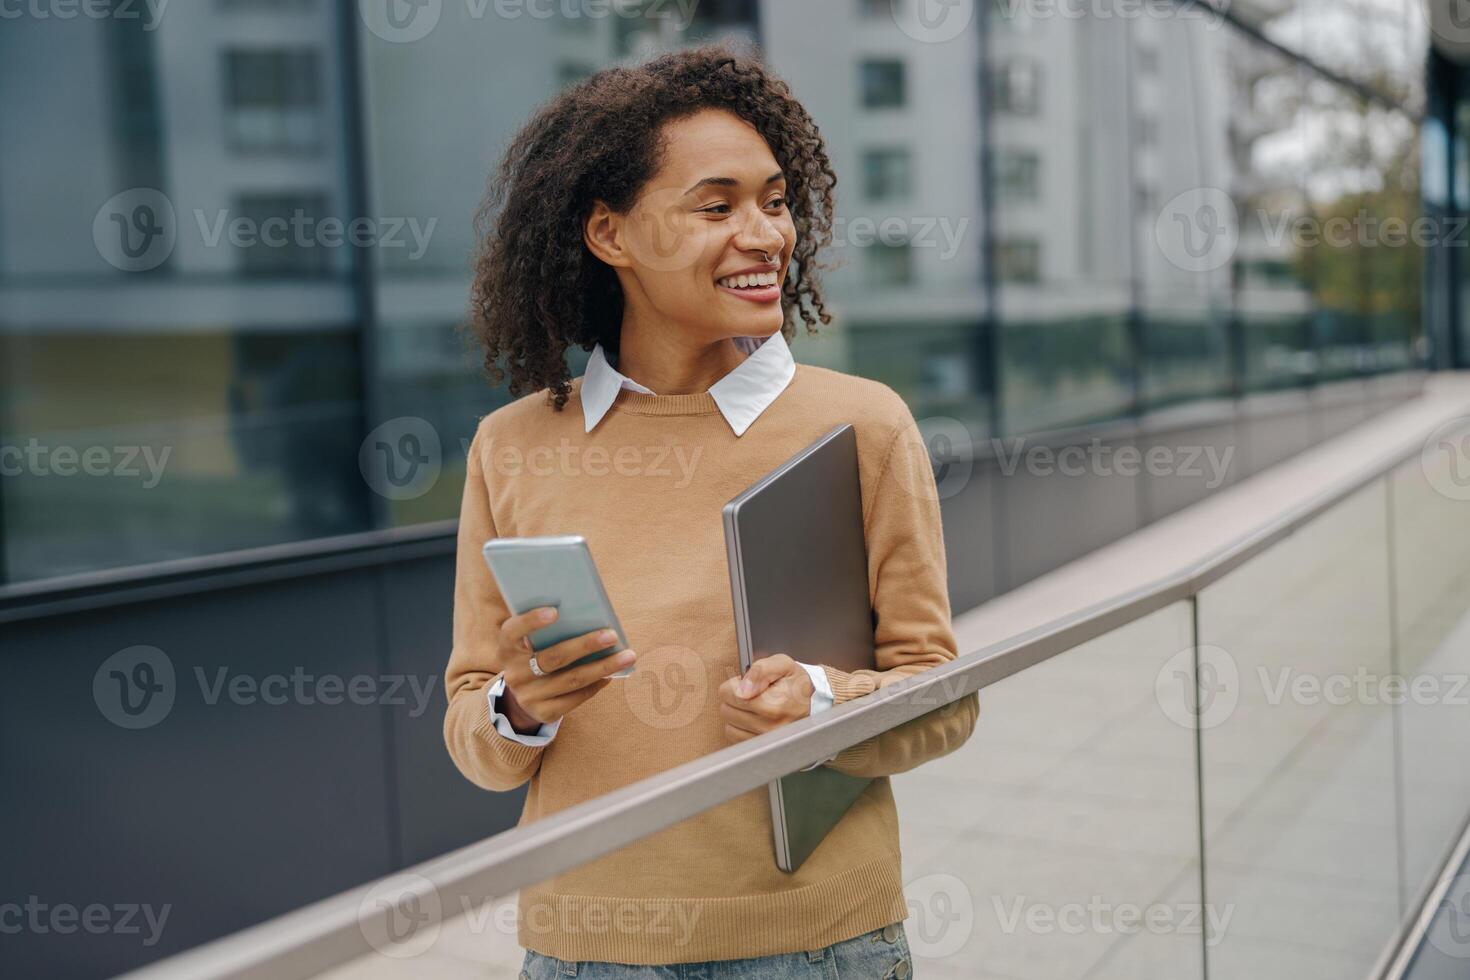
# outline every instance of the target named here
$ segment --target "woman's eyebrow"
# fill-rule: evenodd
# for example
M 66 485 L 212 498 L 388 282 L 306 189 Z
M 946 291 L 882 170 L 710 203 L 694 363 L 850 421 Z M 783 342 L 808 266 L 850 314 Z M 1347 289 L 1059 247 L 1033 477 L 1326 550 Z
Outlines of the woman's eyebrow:
M 691 194 L 705 186 L 716 186 L 733 187 L 738 186 L 739 181 L 734 178 L 725 176 L 705 177 L 685 191 L 685 195 Z M 778 170 L 765 179 L 764 184 L 768 185 L 784 177 L 784 173 Z

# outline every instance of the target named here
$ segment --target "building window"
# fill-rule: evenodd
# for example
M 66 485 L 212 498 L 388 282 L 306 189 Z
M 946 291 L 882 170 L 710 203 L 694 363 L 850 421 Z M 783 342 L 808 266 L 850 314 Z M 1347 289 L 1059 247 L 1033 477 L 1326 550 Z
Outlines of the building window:
M 996 272 L 999 281 L 1026 284 L 1038 284 L 1041 280 L 1040 257 L 1040 243 L 1032 239 L 1013 238 L 999 240 L 996 244 L 995 254 Z
M 563 0 L 555 6 L 556 14 L 551 21 L 560 32 L 568 34 L 590 34 L 594 25 L 585 0 Z
M 905 77 L 904 64 L 897 60 L 866 60 L 860 64 L 860 88 L 863 107 L 868 108 L 896 108 L 905 105 Z
M 320 277 L 329 274 L 331 263 L 330 249 L 317 238 L 327 207 L 325 194 L 306 192 L 290 194 L 247 194 L 236 197 L 235 216 L 242 219 L 249 238 L 239 249 L 240 270 L 243 275 L 261 277 Z
M 985 0 L 989 23 L 1006 30 L 1021 33 L 1029 33 L 1038 21 L 1028 13 L 1027 4 L 1014 0 Z
M 1159 137 L 1159 121 L 1155 116 L 1141 115 L 1137 118 L 1135 136 L 1138 145 L 1142 148 L 1149 148 L 1157 145 Z
M 218 4 L 227 11 L 249 12 L 253 11 L 278 12 L 298 12 L 307 10 L 315 5 L 316 0 L 217 0 Z
M 931 397 L 949 399 L 962 398 L 976 390 L 971 361 L 967 351 L 943 350 L 933 350 L 924 352 L 921 369 L 924 384 Z
M 892 244 L 879 241 L 864 247 L 866 278 L 869 285 L 883 287 L 909 285 L 913 282 L 912 251 L 908 242 Z
M 1138 45 L 1136 51 L 1135 68 L 1140 75 L 1158 75 L 1160 68 L 1160 53 L 1158 48 L 1152 45 Z
M 322 148 L 320 134 L 323 128 L 319 52 L 311 48 L 268 50 L 227 50 L 224 54 L 225 86 L 225 127 L 230 146 L 240 153 L 316 153 Z
M 863 151 L 862 166 L 864 194 L 869 199 L 875 201 L 907 198 L 911 192 L 911 156 L 908 150 L 903 148 L 886 148 Z
M 620 58 L 640 57 L 658 52 L 662 43 L 660 37 L 663 20 L 653 9 L 644 10 L 635 6 L 630 6 L 612 18 L 615 55 Z
M 1021 58 L 1016 58 L 993 65 L 989 75 L 991 105 L 995 111 L 1008 114 L 1029 116 L 1036 115 L 1040 108 L 1040 68 L 1033 60 Z
M 1159 205 L 1158 198 L 1155 188 L 1144 179 L 1140 178 L 1135 185 L 1135 207 L 1138 213 L 1145 215 L 1155 214 Z
M 1003 200 L 1014 201 L 1037 201 L 1040 197 L 1040 157 L 1036 151 L 1006 148 L 998 151 L 995 163 L 996 194 Z
M 595 73 L 595 69 L 590 65 L 574 62 L 563 62 L 557 66 L 558 88 L 564 88 L 589 77 Z

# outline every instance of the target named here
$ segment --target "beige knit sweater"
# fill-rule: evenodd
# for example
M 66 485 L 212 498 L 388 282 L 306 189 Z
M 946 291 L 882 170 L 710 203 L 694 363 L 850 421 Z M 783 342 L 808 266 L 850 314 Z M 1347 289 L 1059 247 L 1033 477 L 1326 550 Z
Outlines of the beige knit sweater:
M 457 766 L 475 784 L 501 792 L 531 781 L 520 823 L 524 824 L 725 747 L 716 688 L 740 672 L 720 510 L 727 501 L 839 423 L 851 422 L 857 435 L 878 671 L 825 669 L 838 704 L 955 657 L 937 493 L 925 446 L 905 402 L 884 384 L 802 364 L 788 386 L 741 437 L 735 437 L 709 393 L 656 396 L 624 389 L 591 434 L 584 431 L 579 378 L 562 412 L 549 406 L 543 389 L 483 418 L 470 448 L 460 525 L 452 652 L 447 669 L 446 743 Z M 819 948 L 906 918 L 896 808 L 888 778 L 877 778 L 796 873 L 783 873 L 774 863 L 767 791 L 762 787 L 519 894 L 519 943 L 561 959 L 657 964 L 751 957 Z M 533 748 L 502 737 L 490 724 L 484 689 L 500 675 L 492 637 L 508 612 L 480 553 L 489 537 L 584 534 L 631 645 L 640 655 L 634 672 L 566 715 L 552 743 Z M 957 749 L 973 731 L 979 702 L 975 694 L 845 750 L 827 765 L 853 775 L 886 777 Z

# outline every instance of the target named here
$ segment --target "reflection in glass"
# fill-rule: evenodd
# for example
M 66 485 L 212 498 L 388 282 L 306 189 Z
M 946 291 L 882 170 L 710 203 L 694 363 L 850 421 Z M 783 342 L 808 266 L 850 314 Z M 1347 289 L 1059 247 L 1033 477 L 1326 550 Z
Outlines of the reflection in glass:
M 1312 303 L 1309 266 L 1311 253 L 1303 247 L 1308 210 L 1302 185 L 1307 167 L 1306 135 L 1301 110 L 1305 73 L 1298 65 L 1267 49 L 1235 44 L 1235 110 L 1240 123 L 1232 130 L 1231 152 L 1237 170 L 1231 195 L 1241 215 L 1240 242 L 1234 265 L 1232 285 L 1242 333 L 1243 385 L 1249 391 L 1309 383 L 1317 375 L 1318 361 L 1312 338 Z
M 998 292 L 1001 412 L 1005 432 L 1018 433 L 1100 420 L 1126 412 L 1132 403 L 1129 313 L 1135 258 L 1128 245 L 1129 205 L 1125 189 L 1133 171 L 1128 138 L 1127 29 L 1118 19 L 1050 17 L 1023 30 L 1020 23 L 1039 19 L 1022 8 L 1002 16 L 1017 27 L 989 35 L 992 158 L 995 178 L 993 272 Z
M 9 18 L 0 34 L 0 128 L 7 134 L 0 146 L 0 433 L 25 459 L 3 484 L 5 579 L 19 581 L 366 530 L 369 510 L 356 462 L 362 422 L 357 315 L 351 282 L 356 256 L 319 235 L 327 220 L 347 221 L 342 142 L 332 121 L 344 117 L 334 4 L 274 4 L 262 18 L 245 3 L 174 5 L 162 18 Z M 236 42 L 248 18 L 253 43 Z
M 129 18 L 11 19 L 0 38 L 0 82 L 12 96 L 0 111 L 0 325 L 0 429 L 7 446 L 140 442 L 173 447 L 165 478 L 145 493 L 88 477 L 66 482 L 33 466 L 3 488 L 9 578 L 31 578 L 362 529 L 454 517 L 463 447 L 478 419 L 510 397 L 482 382 L 476 353 L 462 335 L 475 207 L 506 141 L 542 100 L 606 65 L 720 37 L 759 50 L 818 121 L 840 180 L 826 294 L 835 321 L 792 345 L 798 359 L 884 380 L 922 416 L 958 418 L 978 438 L 1103 420 L 1172 403 L 1402 368 L 1421 361 L 1421 243 L 1382 245 L 1420 216 L 1417 131 L 1427 27 L 1398 0 L 1291 0 L 1232 9 L 1286 49 L 1305 52 L 1382 96 L 1368 100 L 1191 4 L 1153 5 L 1143 17 L 1060 16 L 1045 5 L 986 0 L 958 37 L 938 41 L 882 0 L 825 5 L 726 0 L 693 5 L 688 22 L 652 1 L 516 7 L 444 4 L 433 31 L 410 44 L 386 40 L 349 5 L 309 0 L 218 0 L 171 9 L 157 25 Z M 420 497 L 382 502 L 354 475 L 361 434 L 400 416 L 429 421 L 444 447 L 443 476 Z M 1180 195 L 1217 190 L 1236 211 L 1234 252 L 1203 271 L 1160 242 Z M 1377 233 L 1380 243 L 1308 244 L 1298 232 L 1340 220 Z M 338 226 L 363 216 L 377 222 L 367 244 L 329 243 Z M 75 516 L 105 499 L 108 517 Z

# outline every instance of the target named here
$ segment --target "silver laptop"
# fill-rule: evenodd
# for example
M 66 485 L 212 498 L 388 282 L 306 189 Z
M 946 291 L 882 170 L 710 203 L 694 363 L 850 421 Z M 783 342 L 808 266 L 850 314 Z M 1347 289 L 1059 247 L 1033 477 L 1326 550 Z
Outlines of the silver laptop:
M 722 510 L 742 673 L 761 657 L 781 652 L 807 664 L 825 664 L 847 671 L 875 668 L 874 619 L 870 603 L 855 429 L 848 423 L 832 430 L 730 501 Z M 815 849 L 872 780 L 844 775 L 823 765 L 811 771 L 793 773 L 769 785 L 776 863 L 781 870 L 793 872 Z

